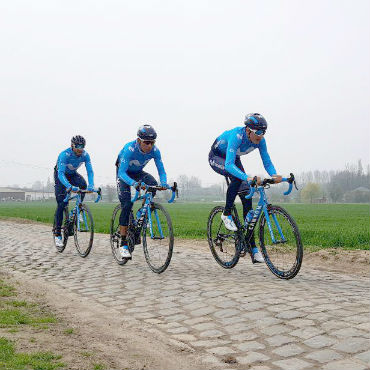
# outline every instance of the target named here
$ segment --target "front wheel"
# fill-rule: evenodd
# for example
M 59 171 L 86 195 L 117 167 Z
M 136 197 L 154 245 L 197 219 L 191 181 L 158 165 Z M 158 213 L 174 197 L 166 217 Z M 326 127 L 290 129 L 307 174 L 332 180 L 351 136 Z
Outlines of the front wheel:
M 221 218 L 225 208 L 221 206 L 216 206 L 211 212 L 208 219 L 207 234 L 209 246 L 213 256 L 218 264 L 224 268 L 229 269 L 234 267 L 238 263 L 240 256 L 240 238 L 238 232 L 234 232 L 227 229 L 226 228 Z M 236 216 L 233 208 L 232 213 L 235 222 L 236 220 Z
M 264 211 L 262 214 L 259 227 L 259 235 L 261 250 L 263 254 L 266 264 L 273 274 L 282 279 L 291 279 L 297 275 L 301 267 L 303 256 L 303 247 L 298 227 L 293 218 L 289 215 L 287 211 L 281 207 L 268 205 L 267 210 L 269 222 L 268 223 Z
M 78 215 L 74 214 L 74 238 L 76 249 L 79 255 L 84 258 L 88 256 L 91 250 L 93 244 L 94 232 L 94 223 L 93 218 L 91 212 L 87 206 L 83 204 L 80 204 Z
M 166 270 L 171 260 L 173 251 L 174 239 L 172 224 L 171 219 L 168 213 L 161 204 L 152 203 L 146 217 L 143 227 L 143 247 L 146 260 L 152 271 L 159 274 Z

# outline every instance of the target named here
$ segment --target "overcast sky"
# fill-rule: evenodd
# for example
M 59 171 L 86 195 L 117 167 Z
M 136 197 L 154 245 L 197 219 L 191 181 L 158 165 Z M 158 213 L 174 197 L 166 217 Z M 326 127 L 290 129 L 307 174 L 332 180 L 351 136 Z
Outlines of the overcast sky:
M 215 138 L 224 131 L 243 124 L 244 114 L 257 111 L 265 116 L 269 124 L 266 140 L 269 153 L 278 172 L 286 176 L 290 172 L 339 169 L 362 158 L 364 166 L 369 163 L 370 83 L 370 28 L 370 2 L 366 0 L 272 1 L 220 1 L 188 0 L 184 1 L 40 0 L 27 1 L 0 0 L 0 186 L 15 184 L 30 185 L 37 180 L 45 181 L 52 173 L 58 154 L 69 146 L 71 135 L 80 134 L 86 138 L 96 177 L 96 185 L 114 183 L 115 174 L 114 161 L 124 144 L 135 139 L 138 126 L 144 123 L 152 124 L 158 132 L 157 145 L 161 151 L 168 177 L 172 179 L 183 173 L 200 177 L 204 185 L 221 182 L 222 178 L 208 166 L 208 152 Z M 265 174 L 258 151 L 241 158 L 248 174 Z M 156 175 L 155 166 L 151 164 L 145 167 Z

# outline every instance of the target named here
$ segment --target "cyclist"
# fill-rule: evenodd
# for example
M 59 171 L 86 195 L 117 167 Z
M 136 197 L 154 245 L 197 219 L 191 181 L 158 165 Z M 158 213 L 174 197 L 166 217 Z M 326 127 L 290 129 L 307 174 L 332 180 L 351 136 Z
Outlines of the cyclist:
M 142 170 L 153 157 L 157 168 L 162 188 L 168 188 L 166 174 L 161 157 L 160 151 L 155 145 L 157 134 L 152 125 L 142 125 L 137 132 L 137 139 L 126 144 L 120 152 L 117 159 L 116 164 L 117 186 L 118 196 L 121 204 L 120 225 L 121 242 L 120 251 L 121 257 L 129 259 L 132 257 L 128 247 L 127 238 L 127 232 L 129 221 L 129 217 L 132 207 L 130 185 L 137 189 L 139 188 L 139 181 L 144 189 L 148 184 L 154 186 L 158 184 L 154 177 Z M 155 196 L 155 191 L 152 195 Z
M 239 193 L 243 206 L 243 219 L 252 208 L 252 199 L 244 199 L 249 189 L 248 181 L 253 181 L 253 176 L 248 176 L 245 172 L 239 156 L 247 154 L 258 148 L 265 168 L 269 175 L 278 183 L 282 181 L 282 176 L 278 175 L 267 151 L 266 142 L 264 136 L 268 126 L 264 117 L 258 113 L 251 113 L 245 116 L 244 123 L 245 127 L 238 127 L 224 132 L 214 141 L 209 154 L 209 163 L 214 171 L 226 177 L 229 181 L 226 197 L 226 202 L 225 209 L 221 217 L 227 230 L 238 231 L 231 214 L 231 210 L 237 194 Z M 254 237 L 252 237 L 251 243 L 253 258 L 253 262 L 263 262 L 264 260 L 255 243 Z M 257 183 L 260 184 L 261 179 L 257 176 Z
M 63 220 L 63 214 L 66 203 L 63 201 L 68 191 L 77 191 L 81 189 L 86 189 L 90 191 L 94 191 L 94 175 L 89 154 L 84 150 L 86 143 L 85 139 L 81 135 L 72 136 L 71 143 L 71 147 L 65 150 L 59 154 L 56 165 L 54 169 L 55 193 L 57 204 L 56 218 L 55 241 L 56 246 L 62 246 L 61 227 Z M 89 185 L 87 186 L 85 179 L 81 175 L 77 173 L 77 169 L 81 166 L 84 162 L 87 172 Z M 81 199 L 83 200 L 85 194 L 81 194 Z

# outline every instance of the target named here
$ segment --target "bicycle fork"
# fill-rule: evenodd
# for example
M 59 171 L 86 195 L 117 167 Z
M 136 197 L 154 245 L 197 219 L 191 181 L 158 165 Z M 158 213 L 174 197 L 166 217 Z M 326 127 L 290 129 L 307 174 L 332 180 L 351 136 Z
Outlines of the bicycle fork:
M 157 210 L 158 209 L 154 209 L 154 213 L 155 217 L 158 227 L 158 229 L 160 236 L 158 237 L 155 236 L 153 231 L 153 227 L 152 212 L 149 206 L 148 209 L 148 216 L 149 226 L 151 237 L 151 239 L 157 240 L 161 240 L 164 239 L 163 233 Z
M 286 238 L 284 236 L 281 228 L 279 224 L 275 214 L 272 214 L 272 217 L 278 231 L 282 240 L 278 241 L 275 238 L 274 233 L 272 228 L 270 216 L 268 212 L 268 209 L 265 205 L 263 210 L 271 238 L 272 243 L 275 244 L 284 243 L 286 242 Z

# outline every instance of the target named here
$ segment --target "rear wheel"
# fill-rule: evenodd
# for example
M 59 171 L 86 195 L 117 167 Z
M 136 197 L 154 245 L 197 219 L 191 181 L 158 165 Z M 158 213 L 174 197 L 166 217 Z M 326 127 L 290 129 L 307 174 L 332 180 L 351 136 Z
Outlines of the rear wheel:
M 226 228 L 221 218 L 225 208 L 221 206 L 216 206 L 211 212 L 209 216 L 207 228 L 207 236 L 210 249 L 217 263 L 224 268 L 229 269 L 234 267 L 238 263 L 240 255 L 240 238 L 238 232 L 234 232 L 227 229 Z M 233 208 L 232 213 L 235 222 L 236 221 L 234 209 Z M 237 221 L 234 223 L 238 225 Z
M 121 210 L 121 206 L 120 204 L 115 207 L 113 211 L 111 222 L 110 231 L 110 242 L 113 256 L 116 261 L 119 265 L 123 265 L 127 263 L 128 259 L 122 259 L 119 249 L 121 241 L 120 228 L 119 219 Z M 131 254 L 133 252 L 134 248 L 135 239 L 134 234 L 131 230 L 132 230 L 133 218 L 133 214 L 131 210 L 127 239 L 129 249 Z
M 146 260 L 149 266 L 153 272 L 160 273 L 164 272 L 167 268 L 171 260 L 173 251 L 174 239 L 172 224 L 171 219 L 168 213 L 161 204 L 153 203 L 150 206 L 150 215 L 148 212 L 143 227 L 143 247 Z
M 94 223 L 93 218 L 91 212 L 87 206 L 82 203 L 79 208 L 79 214 L 74 216 L 74 238 L 76 249 L 79 255 L 84 258 L 88 256 L 91 250 L 93 244 L 94 232 Z
M 259 231 L 259 236 L 261 248 L 265 261 L 267 265 L 273 274 L 282 279 L 290 279 L 296 276 L 300 269 L 303 257 L 303 247 L 298 227 L 293 218 L 289 215 L 287 211 L 280 206 L 267 206 L 271 226 L 271 230 L 269 229 L 265 214 L 263 212 L 260 220 Z M 271 233 L 274 235 L 275 242 L 272 241 Z
M 53 231 L 53 241 L 56 248 L 59 253 L 63 252 L 67 244 L 69 233 L 69 223 L 68 208 L 67 205 L 64 209 L 63 214 L 63 221 L 62 226 L 60 230 L 60 235 L 61 233 L 63 245 L 58 247 L 55 243 L 56 225 L 56 211 L 54 216 Z

